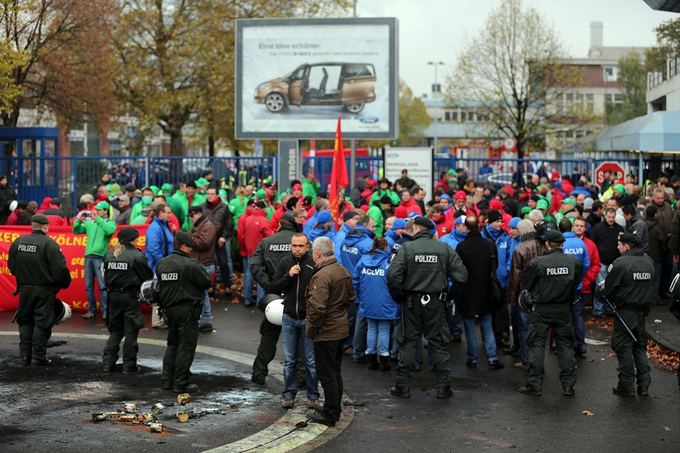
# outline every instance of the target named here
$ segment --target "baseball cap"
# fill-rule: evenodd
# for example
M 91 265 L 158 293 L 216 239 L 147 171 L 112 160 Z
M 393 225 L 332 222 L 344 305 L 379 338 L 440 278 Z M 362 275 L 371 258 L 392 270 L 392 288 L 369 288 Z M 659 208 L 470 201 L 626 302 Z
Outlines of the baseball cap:
M 455 193 L 454 198 L 456 200 L 467 200 L 467 196 L 465 192 L 461 190 L 460 190 Z
M 508 226 L 510 228 L 517 229 L 518 225 L 521 220 L 519 217 L 514 217 L 509 221 Z
M 497 221 L 502 220 L 502 216 L 500 212 L 499 211 L 494 209 L 495 210 L 489 210 L 487 216 L 487 221 L 488 223 L 492 223 Z
M 455 220 L 455 225 L 461 225 L 465 223 L 466 217 L 465 215 L 460 215 L 462 216 L 458 216 Z
M 566 198 L 561 201 L 562 204 L 568 204 L 572 206 L 572 207 L 576 207 L 576 202 L 573 198 L 569 197 L 570 198 Z
M 105 201 L 100 201 L 95 207 L 96 210 L 108 210 L 110 209 L 110 205 Z
M 321 211 L 317 216 L 317 224 L 322 225 L 328 223 L 332 221 L 332 216 L 330 212 L 328 211 Z
M 406 221 L 402 219 L 396 219 L 393 224 L 391 228 L 391 230 L 395 230 L 402 229 L 406 228 Z

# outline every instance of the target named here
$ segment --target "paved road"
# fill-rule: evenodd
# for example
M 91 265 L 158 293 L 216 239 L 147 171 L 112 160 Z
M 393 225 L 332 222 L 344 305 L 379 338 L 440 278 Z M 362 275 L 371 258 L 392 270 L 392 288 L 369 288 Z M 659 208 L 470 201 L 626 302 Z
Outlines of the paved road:
M 396 399 L 389 396 L 388 389 L 393 384 L 394 372 L 369 371 L 364 366 L 344 361 L 345 388 L 355 405 L 354 419 L 346 429 L 327 441 L 322 449 L 333 452 L 365 451 L 369 445 L 379 451 L 499 451 L 509 449 L 520 451 L 567 451 L 636 452 L 644 449 L 655 452 L 680 452 L 680 398 L 675 375 L 652 369 L 653 381 L 649 398 L 620 399 L 611 394 L 611 388 L 616 382 L 616 360 L 607 344 L 589 347 L 588 359 L 579 363 L 579 377 L 574 398 L 562 398 L 555 355 L 549 355 L 546 361 L 547 373 L 543 397 L 537 398 L 519 394 L 514 390 L 523 383 L 523 372 L 512 367 L 510 357 L 502 357 L 506 370 L 490 370 L 483 366 L 473 370 L 465 367 L 464 344 L 451 344 L 454 397 L 443 402 L 434 398 L 434 377 L 428 370 L 414 374 L 411 400 Z M 262 428 L 284 413 L 278 406 L 279 382 L 268 378 L 267 393 L 246 383 L 248 367 L 198 354 L 195 362 L 198 379 L 206 388 L 206 393 L 217 392 L 223 387 L 226 391 L 246 392 L 248 398 L 260 395 L 258 401 L 243 410 L 243 417 L 207 418 L 195 424 L 194 430 L 207 429 L 203 442 L 190 441 L 183 444 L 187 451 L 198 451 Z M 257 348 L 260 312 L 238 305 L 216 305 L 214 309 L 216 332 L 202 335 L 198 344 L 254 354 Z M 156 346 L 142 345 L 139 352 L 148 370 L 149 386 L 153 386 L 162 350 Z M 55 339 L 61 331 L 105 334 L 103 325 L 75 319 L 67 325 L 55 328 Z M 15 433 L 6 427 L 5 435 L 12 434 L 22 447 L 38 447 L 36 451 L 43 451 L 39 435 L 20 431 L 27 429 L 25 419 Z M 17 338 L 0 335 L 0 360 L 5 368 L 14 358 Z M 99 360 L 101 343 L 92 342 L 79 360 L 93 364 Z M 607 341 L 606 329 L 589 324 L 588 338 Z M 224 432 L 214 432 L 202 426 L 204 420 L 224 425 Z M 0 314 L 0 330 L 14 330 L 6 314 Z M 164 332 L 144 330 L 141 337 L 163 339 Z M 61 444 L 55 444 L 58 451 L 80 451 Z M 0 374 L 0 384 L 5 385 L 7 379 Z M 594 415 L 584 417 L 583 410 L 591 411 Z M 0 403 L 0 409 L 7 409 L 6 400 Z M 73 356 L 66 355 L 64 360 L 76 360 Z M 72 430 L 73 437 L 81 431 Z

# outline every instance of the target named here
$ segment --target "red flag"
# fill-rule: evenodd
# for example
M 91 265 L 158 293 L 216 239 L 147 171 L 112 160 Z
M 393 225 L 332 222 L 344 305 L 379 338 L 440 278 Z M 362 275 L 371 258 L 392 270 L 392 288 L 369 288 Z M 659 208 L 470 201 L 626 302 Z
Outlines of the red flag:
M 341 117 L 338 118 L 335 141 L 333 161 L 329 192 L 329 198 L 333 219 L 337 227 L 340 212 L 340 206 L 342 199 L 342 191 L 349 183 L 346 166 L 344 152 L 341 129 Z

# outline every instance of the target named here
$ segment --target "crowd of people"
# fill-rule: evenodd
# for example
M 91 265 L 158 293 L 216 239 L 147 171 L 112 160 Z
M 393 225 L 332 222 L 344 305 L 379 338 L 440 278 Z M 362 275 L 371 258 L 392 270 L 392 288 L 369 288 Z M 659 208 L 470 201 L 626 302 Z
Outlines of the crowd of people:
M 234 273 L 233 258 L 241 257 L 243 291 L 230 297 L 248 307 L 274 294 L 285 299 L 281 327 L 264 318 L 260 329 L 261 339 L 253 369 L 252 382 L 263 384 L 281 334 L 285 359 L 282 407 L 293 407 L 300 378 L 305 380 L 309 407 L 318 409 L 318 421 L 333 425 L 339 417 L 342 388 L 340 365 L 343 354 L 373 370 L 389 371 L 391 361 L 397 361 L 397 382 L 391 394 L 408 398 L 411 371 L 430 366 L 438 376 L 437 398 L 451 397 L 448 373 L 448 343 L 466 341 L 466 366 L 479 366 L 478 324 L 485 358 L 491 369 L 504 369 L 503 354 L 514 358 L 511 366 L 528 371 L 527 385 L 519 391 L 540 396 L 543 373 L 542 343 L 552 327 L 565 395 L 574 395 L 575 358 L 587 355 L 584 321 L 588 309 L 594 317 L 612 316 L 615 301 L 623 314 L 627 311 L 626 279 L 616 272 L 616 287 L 598 292 L 622 255 L 635 262 L 627 266 L 641 276 L 633 313 L 644 313 L 649 303 L 663 303 L 680 251 L 680 212 L 675 208 L 680 179 L 663 177 L 643 187 L 630 176 L 623 184 L 611 173 L 598 188 L 585 177 L 561 176 L 557 173 L 526 175 L 502 187 L 478 186 L 461 171 L 443 172 L 431 197 L 403 170 L 398 180 L 362 178 L 346 191 L 334 217 L 328 197 L 311 174 L 283 189 L 268 181 L 262 187 L 240 186 L 232 194 L 221 188 L 209 170 L 198 180 L 137 189 L 133 184 L 119 185 L 107 175 L 93 194 L 82 195 L 76 216 L 69 219 L 55 199 L 1 206 L 8 224 L 19 224 L 40 215 L 51 225 L 72 225 L 74 233 L 88 235 L 85 263 L 89 318 L 96 317 L 95 281 L 99 287 L 102 316 L 112 313 L 110 291 L 101 270 L 117 225 L 147 225 L 145 255 L 150 271 L 158 276 L 160 264 L 180 245 L 182 254 L 197 260 L 217 292 L 229 293 Z M 635 318 L 633 343 L 619 333 L 614 347 L 620 359 L 619 382 L 613 393 L 634 396 L 636 375 L 639 395 L 647 395 L 649 368 L 639 351 L 645 347 L 644 323 Z M 213 331 L 208 285 L 200 282 L 200 305 L 193 306 L 199 331 Z M 164 373 L 164 386 L 189 389 L 187 373 L 176 382 Z M 318 379 L 327 397 L 323 408 L 319 407 Z M 523 309 L 522 294 L 535 308 Z M 191 310 L 174 315 L 183 319 L 191 316 Z M 179 335 L 176 321 L 170 322 L 175 337 Z M 164 325 L 156 314 L 153 326 Z

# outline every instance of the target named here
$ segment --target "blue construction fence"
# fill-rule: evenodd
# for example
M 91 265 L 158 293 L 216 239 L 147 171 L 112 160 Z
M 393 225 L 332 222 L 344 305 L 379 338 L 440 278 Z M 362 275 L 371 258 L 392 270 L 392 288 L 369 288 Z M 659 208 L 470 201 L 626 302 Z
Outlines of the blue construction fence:
M 20 199 L 40 201 L 46 196 L 62 198 L 65 209 L 74 210 L 81 195 L 95 191 L 104 173 L 109 174 L 112 181 L 122 186 L 133 182 L 137 188 L 152 185 L 160 186 L 164 183 L 186 182 L 200 178 L 206 169 L 212 169 L 215 179 L 231 190 L 238 186 L 251 184 L 258 188 L 268 179 L 277 180 L 277 159 L 273 157 L 188 157 L 182 158 L 160 157 L 26 157 L 12 159 L 7 168 L 11 186 L 17 189 Z M 452 169 L 465 169 L 468 179 L 478 184 L 502 185 L 512 182 L 513 175 L 520 169 L 525 177 L 541 171 L 556 171 L 562 176 L 568 175 L 576 182 L 581 175 L 586 175 L 591 182 L 595 177 L 595 170 L 601 163 L 615 159 L 469 159 L 451 158 L 433 158 L 432 187 L 426 188 L 430 191 L 442 173 Z M 329 184 L 332 165 L 332 157 L 305 157 L 303 161 L 303 175 L 307 175 L 311 166 L 315 177 L 323 189 Z M 383 156 L 356 157 L 356 179 L 368 176 L 376 180 L 383 176 Z M 662 169 L 671 168 L 673 174 L 680 174 L 680 161 L 670 161 L 652 157 L 644 157 L 644 178 L 657 178 Z M 625 174 L 639 175 L 639 160 L 635 158 L 614 160 L 623 167 Z M 351 159 L 347 159 L 346 164 L 349 172 Z

